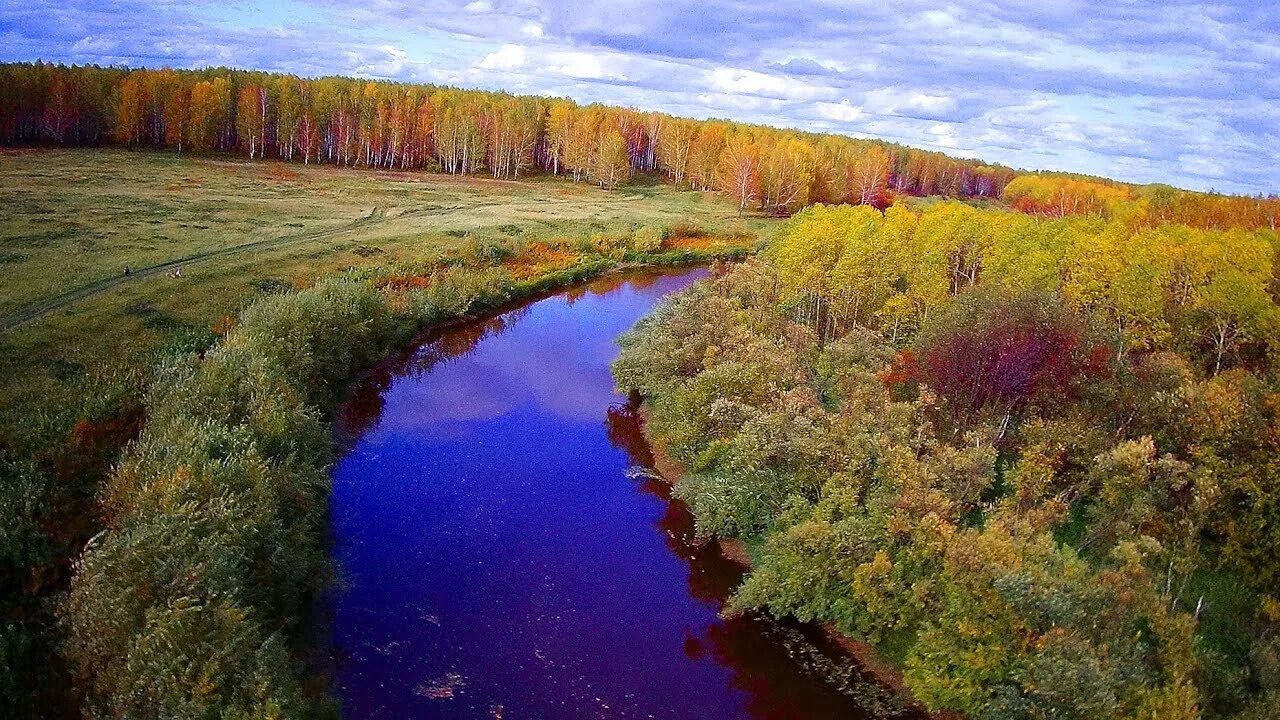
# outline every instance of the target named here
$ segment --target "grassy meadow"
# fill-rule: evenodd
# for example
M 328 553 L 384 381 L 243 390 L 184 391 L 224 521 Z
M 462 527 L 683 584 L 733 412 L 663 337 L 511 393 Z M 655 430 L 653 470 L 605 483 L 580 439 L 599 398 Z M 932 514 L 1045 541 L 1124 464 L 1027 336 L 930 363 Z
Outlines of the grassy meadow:
M 691 226 L 742 240 L 769 233 L 773 221 L 740 218 L 733 205 L 711 194 L 677 191 L 657 183 L 610 192 L 553 179 L 510 181 L 201 158 L 117 150 L 55 150 L 0 153 L 0 387 L 6 417 L 0 433 L 12 435 L 17 418 L 29 419 L 64 392 L 82 392 L 83 375 L 145 367 L 155 352 L 169 344 L 207 343 L 242 307 L 259 295 L 307 286 L 317 278 L 355 267 L 426 267 L 453 253 L 492 247 L 496 260 L 542 242 L 572 250 L 600 236 L 619 237 L 643 226 Z

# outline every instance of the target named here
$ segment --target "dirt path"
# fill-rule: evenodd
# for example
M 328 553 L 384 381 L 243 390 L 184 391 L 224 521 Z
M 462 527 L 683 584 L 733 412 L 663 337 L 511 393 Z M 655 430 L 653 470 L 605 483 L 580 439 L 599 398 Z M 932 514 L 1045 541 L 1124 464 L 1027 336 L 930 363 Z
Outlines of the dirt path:
M 41 302 L 26 307 L 0 320 L 0 333 L 7 332 L 24 324 L 66 307 L 70 304 L 105 291 L 132 280 L 152 276 L 181 267 L 250 250 L 261 250 L 295 243 L 332 237 L 380 223 L 387 219 L 385 209 L 376 207 L 367 214 L 341 227 L 264 239 L 260 240 L 189 255 L 133 270 L 129 277 L 122 274 L 102 279 L 83 285 Z

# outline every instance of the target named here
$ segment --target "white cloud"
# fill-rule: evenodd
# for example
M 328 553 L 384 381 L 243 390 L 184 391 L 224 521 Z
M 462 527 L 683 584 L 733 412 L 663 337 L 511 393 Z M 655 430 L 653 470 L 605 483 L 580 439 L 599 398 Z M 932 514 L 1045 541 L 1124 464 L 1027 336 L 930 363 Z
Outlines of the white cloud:
M 941 147 L 951 149 L 958 147 L 959 141 L 955 130 L 952 126 L 942 123 L 938 123 L 931 126 L 928 131 L 933 140 L 934 144 Z
M 364 53 L 352 52 L 345 54 L 349 67 L 348 71 L 355 76 L 381 78 L 393 78 L 407 80 L 421 79 L 424 73 L 428 72 L 429 60 L 414 60 L 405 49 L 392 45 L 384 45 Z
M 822 102 L 815 103 L 814 107 L 819 116 L 823 118 L 840 122 L 854 122 L 863 118 L 866 114 L 861 106 L 855 106 L 846 99 L 838 103 Z
M 519 77 L 505 76 L 498 80 L 503 87 L 511 87 L 513 82 L 523 83 L 519 86 L 537 92 L 548 79 L 556 77 L 587 81 L 628 81 L 627 68 L 638 64 L 635 60 L 619 53 L 600 52 L 572 49 L 561 49 L 557 46 L 529 45 L 507 43 L 482 58 L 472 69 L 472 81 L 493 82 L 494 78 L 487 78 L 482 71 L 501 71 L 505 73 L 517 73 Z M 563 94 L 565 90 L 561 89 L 554 94 Z
M 931 10 L 921 13 L 920 18 L 924 23 L 932 27 L 939 28 L 950 27 L 956 25 L 956 17 L 949 12 L 941 10 Z
M 118 43 L 113 39 L 97 36 L 89 36 L 81 39 L 73 44 L 71 47 L 72 52 L 80 54 L 97 53 L 109 53 L 116 48 Z
M 464 6 L 463 11 L 474 14 L 491 12 L 493 9 L 492 5 L 486 0 L 476 0 Z
M 706 80 L 713 89 L 723 93 L 757 95 L 789 99 L 806 100 L 829 96 L 833 94 L 831 89 L 810 84 L 791 77 L 729 67 L 718 67 L 706 74 Z
M 1212 178 L 1225 178 L 1229 177 L 1227 169 L 1221 162 L 1213 158 L 1197 155 L 1184 155 L 1179 158 L 1181 168 L 1184 172 Z
M 784 101 L 756 96 L 719 93 L 702 93 L 697 96 L 697 100 L 701 105 L 722 110 L 755 112 L 764 111 L 777 111 L 781 109 Z
M 1075 122 L 1068 120 L 1048 123 L 1043 127 L 1041 132 L 1049 138 L 1060 142 L 1078 144 L 1086 141 L 1087 137 L 1080 129 Z
M 478 67 L 489 70 L 495 70 L 510 71 L 524 66 L 527 59 L 526 48 L 520 45 L 512 44 L 504 44 L 497 50 L 484 57 L 479 63 Z
M 866 93 L 865 104 L 868 108 L 881 113 L 910 115 L 921 114 L 932 116 L 950 112 L 956 108 L 957 100 L 953 97 L 935 93 L 895 88 L 880 88 Z
M 625 64 L 616 56 L 607 56 L 602 54 L 579 51 L 556 51 L 546 55 L 547 65 L 543 68 L 550 72 L 574 78 L 590 80 L 626 80 L 627 76 L 621 67 Z
M 529 22 L 521 27 L 521 34 L 528 37 L 536 39 L 542 38 L 544 35 L 544 30 L 542 26 L 535 22 Z

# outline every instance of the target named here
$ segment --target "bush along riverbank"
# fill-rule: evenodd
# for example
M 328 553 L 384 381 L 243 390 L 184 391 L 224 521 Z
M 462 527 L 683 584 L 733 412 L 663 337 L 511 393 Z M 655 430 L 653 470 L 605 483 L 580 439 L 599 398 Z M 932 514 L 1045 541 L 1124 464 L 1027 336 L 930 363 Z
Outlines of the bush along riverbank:
M 903 672 L 905 687 L 929 711 L 995 720 L 1050 717 L 1167 718 L 1270 718 L 1280 696 L 1279 608 L 1269 579 L 1276 563 L 1256 551 L 1275 542 L 1273 473 L 1276 448 L 1274 382 L 1262 368 L 1213 373 L 1214 357 L 1162 350 L 1117 355 L 1110 328 L 1052 292 L 979 287 L 941 301 L 918 331 L 908 335 L 891 325 L 838 328 L 819 303 L 835 302 L 840 288 L 833 279 L 822 296 L 788 293 L 789 270 L 775 261 L 806 227 L 803 213 L 767 252 L 673 297 L 624 337 L 614 372 L 620 387 L 640 393 L 650 409 L 645 432 L 689 471 L 674 490 L 694 511 L 700 534 L 744 541 L 753 567 L 728 610 L 758 609 L 831 625 L 844 635 L 868 642 Z
M 871 645 L 841 632 L 833 622 L 822 622 L 820 628 L 830 641 L 853 660 L 854 673 L 846 666 L 833 665 L 834 672 L 825 679 L 843 691 L 851 691 L 846 684 L 848 677 L 857 677 L 860 683 L 852 692 L 872 716 L 911 718 L 928 715 L 906 687 L 901 669 L 889 662 Z M 680 487 L 690 473 L 687 467 L 673 456 L 662 438 L 646 428 L 652 412 L 638 395 L 632 394 L 627 407 L 638 415 L 651 457 L 652 468 L 671 488 L 673 497 L 681 497 Z M 725 534 L 713 536 L 719 555 L 749 571 L 755 566 L 752 553 L 744 537 Z M 737 614 L 743 608 L 734 605 L 728 612 Z M 938 718 L 956 717 L 939 713 Z M 873 682 L 873 686 L 866 685 L 867 680 Z
M 258 300 L 208 351 L 173 357 L 159 370 L 145 398 L 146 423 L 101 494 L 107 528 L 94 537 L 79 560 L 69 596 L 61 611 L 66 650 L 90 716 L 140 719 L 186 717 L 268 718 L 337 716 L 335 702 L 307 663 L 303 629 L 315 598 L 329 586 L 327 500 L 332 453 L 327 417 L 344 382 L 423 328 L 628 266 L 708 262 L 716 255 L 738 256 L 749 250 L 739 241 L 713 253 L 687 249 L 647 252 L 615 248 L 613 252 L 527 258 L 480 252 L 448 259 L 435 267 L 354 272 L 321 281 L 305 290 Z

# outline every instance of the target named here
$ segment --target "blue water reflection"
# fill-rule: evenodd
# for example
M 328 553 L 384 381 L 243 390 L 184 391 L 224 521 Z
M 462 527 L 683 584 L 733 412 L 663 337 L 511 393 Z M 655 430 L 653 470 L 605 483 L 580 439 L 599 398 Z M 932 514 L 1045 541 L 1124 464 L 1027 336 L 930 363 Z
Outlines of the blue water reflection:
M 607 281 L 442 333 L 377 368 L 355 387 L 341 417 L 347 450 L 333 470 L 335 550 L 343 584 L 333 607 L 339 690 L 347 718 L 747 718 L 860 717 L 855 704 L 794 662 L 785 638 L 795 633 L 761 618 L 719 619 L 718 611 L 741 572 L 693 537 L 691 519 L 660 482 L 627 477 L 628 467 L 650 461 L 633 411 L 615 391 L 608 365 L 618 352 L 614 341 L 666 296 L 706 273 L 699 270 Z

